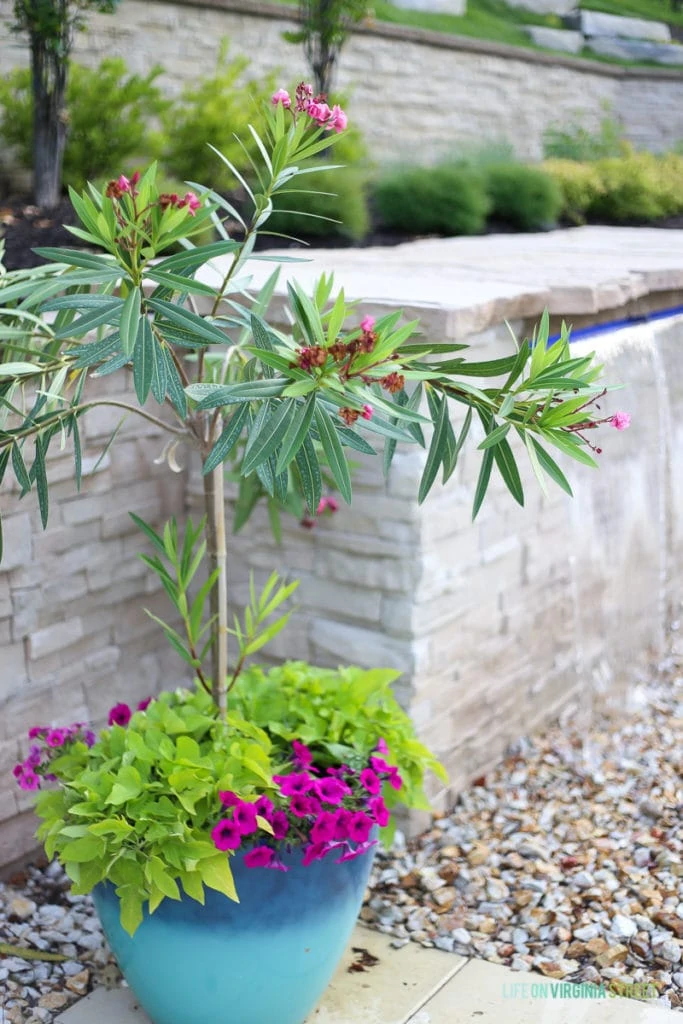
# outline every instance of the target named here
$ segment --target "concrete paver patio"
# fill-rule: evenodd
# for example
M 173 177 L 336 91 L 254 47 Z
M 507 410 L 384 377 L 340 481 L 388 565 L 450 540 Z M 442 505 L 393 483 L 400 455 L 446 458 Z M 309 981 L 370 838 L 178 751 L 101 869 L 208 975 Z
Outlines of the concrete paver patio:
M 307 1024 L 595 1024 L 673 1024 L 675 1012 L 626 998 L 560 998 L 563 986 L 539 975 L 514 972 L 506 967 L 424 948 L 412 943 L 398 950 L 391 947 L 390 938 L 358 925 L 349 947 L 360 947 L 379 958 L 377 964 L 363 972 L 349 972 L 349 965 L 357 958 L 349 948 L 320 1005 L 308 1019 Z M 138 1006 L 130 990 L 99 988 L 57 1018 L 56 1024 L 148 1024 L 149 1020 Z

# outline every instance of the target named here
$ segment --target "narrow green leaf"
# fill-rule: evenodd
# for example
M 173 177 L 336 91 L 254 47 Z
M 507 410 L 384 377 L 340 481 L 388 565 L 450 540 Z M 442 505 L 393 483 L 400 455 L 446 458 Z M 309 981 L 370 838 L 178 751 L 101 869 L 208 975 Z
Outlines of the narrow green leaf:
M 166 365 L 166 391 L 174 407 L 184 421 L 187 415 L 187 400 L 180 375 L 173 359 L 170 349 L 165 346 L 160 346 L 163 354 Z M 161 371 L 159 370 L 159 377 L 161 377 Z
M 316 396 L 313 392 L 304 403 L 296 403 L 295 410 L 282 440 L 282 446 L 276 464 L 276 472 L 281 473 L 290 463 L 308 435 L 316 404 Z
M 508 489 L 518 504 L 524 506 L 524 493 L 515 458 L 508 441 L 504 439 L 492 448 L 495 462 Z
M 75 477 L 76 481 L 77 491 L 80 491 L 82 474 L 82 451 L 79 426 L 77 416 L 73 415 L 72 428 L 74 448 Z
M 34 464 L 36 484 L 42 527 L 46 528 L 48 520 L 49 499 L 48 492 L 48 485 L 46 472 L 45 453 L 43 446 L 44 442 L 42 438 L 37 437 L 35 447 L 36 454 Z
M 267 460 L 281 443 L 287 430 L 290 413 L 290 407 L 288 401 L 282 401 L 264 422 L 258 433 L 253 428 L 250 433 L 241 469 L 242 474 L 247 475 Z
M 316 514 L 322 493 L 322 481 L 320 468 L 314 444 L 308 435 L 294 458 L 299 472 L 304 495 L 310 514 Z
M 12 465 L 15 476 L 21 488 L 21 496 L 29 492 L 31 488 L 31 483 L 19 444 L 15 442 L 11 447 L 11 453 Z
M 133 352 L 133 378 L 135 390 L 139 403 L 143 406 L 149 394 L 155 362 L 154 343 L 150 322 L 145 316 L 138 320 L 137 337 Z
M 490 479 L 493 462 L 493 449 L 487 449 L 484 453 L 474 497 L 472 516 L 474 521 L 480 509 L 487 491 Z
M 249 416 L 249 408 L 248 404 L 243 404 L 235 413 L 212 448 L 203 466 L 203 474 L 206 475 L 214 470 L 219 464 L 223 463 L 233 449 Z
M 130 356 L 134 350 L 138 334 L 141 306 L 141 291 L 136 287 L 131 289 L 121 311 L 119 326 L 119 330 L 123 352 Z
M 533 437 L 532 443 L 538 458 L 539 463 L 542 468 L 553 481 L 571 497 L 573 494 L 572 489 L 565 475 L 557 464 L 548 453 Z
M 194 313 L 164 300 L 151 298 L 146 301 L 149 307 L 162 314 L 164 318 L 188 332 L 192 336 L 197 339 L 196 344 L 200 346 L 208 342 L 226 345 L 229 339 L 223 330 Z M 163 324 L 158 324 L 160 330 L 163 335 Z
M 55 339 L 61 340 L 66 338 L 83 336 L 98 326 L 105 324 L 115 323 L 120 312 L 123 308 L 123 301 L 119 298 L 112 298 L 107 307 L 83 315 L 77 320 L 55 332 Z
M 193 384 L 185 389 L 186 394 L 198 402 L 197 410 L 204 410 L 242 402 L 265 399 L 279 396 L 284 392 L 285 382 L 281 380 L 255 380 L 237 384 L 227 385 Z
M 315 421 L 329 467 L 340 493 L 347 504 L 351 504 L 352 492 L 351 483 L 347 461 L 333 421 L 325 409 L 319 403 L 315 409 Z
M 145 319 L 150 338 L 151 374 L 150 384 L 152 393 L 158 404 L 163 404 L 167 392 L 169 375 L 166 355 L 168 354 L 172 363 L 173 361 L 169 351 L 164 349 L 152 331 L 151 324 Z M 182 383 L 180 383 L 180 390 L 184 397 L 182 390 Z
M 511 423 L 504 423 L 495 427 L 478 446 L 478 450 L 484 450 L 498 444 L 505 438 L 511 427 Z
M 197 269 L 213 258 L 231 253 L 239 248 L 239 243 L 231 240 L 225 240 L 207 245 L 194 247 L 161 260 L 155 267 L 156 271 L 164 273 L 174 273 L 180 270 Z
M 420 505 L 425 499 L 434 482 L 447 450 L 447 438 L 448 404 L 446 398 L 442 397 L 439 402 L 437 418 L 434 423 L 434 429 L 425 466 L 418 490 L 418 501 Z

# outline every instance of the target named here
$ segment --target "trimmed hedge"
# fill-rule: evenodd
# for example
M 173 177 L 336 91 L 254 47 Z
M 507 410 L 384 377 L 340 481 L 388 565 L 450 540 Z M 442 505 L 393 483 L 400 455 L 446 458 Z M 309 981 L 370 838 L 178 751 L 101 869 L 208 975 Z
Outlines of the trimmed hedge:
M 561 190 L 553 178 L 539 168 L 522 164 L 511 163 L 491 166 L 486 169 L 486 189 L 492 205 L 492 216 L 522 232 L 546 229 L 554 226 L 562 209 L 563 199 Z
M 413 167 L 397 168 L 385 174 L 375 183 L 374 194 L 376 208 L 382 224 L 386 228 L 415 234 L 462 235 L 476 234 L 483 231 L 491 205 L 481 178 L 472 168 L 455 164 L 443 164 L 433 168 Z

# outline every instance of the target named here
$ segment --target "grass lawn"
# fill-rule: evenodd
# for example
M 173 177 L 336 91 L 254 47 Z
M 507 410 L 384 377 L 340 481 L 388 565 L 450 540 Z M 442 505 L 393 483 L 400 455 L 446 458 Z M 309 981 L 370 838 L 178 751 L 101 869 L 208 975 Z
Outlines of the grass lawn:
M 368 0 L 375 20 L 394 23 L 446 33 L 534 48 L 524 29 L 524 25 L 533 24 L 562 28 L 561 18 L 552 15 L 544 16 L 509 6 L 502 0 L 467 0 L 467 14 L 461 17 L 399 8 L 384 0 Z M 660 20 L 683 26 L 683 10 L 673 11 L 668 0 L 582 0 L 581 6 L 610 13 Z M 295 4 L 298 0 L 276 0 L 281 3 Z M 599 59 L 587 51 L 584 56 Z

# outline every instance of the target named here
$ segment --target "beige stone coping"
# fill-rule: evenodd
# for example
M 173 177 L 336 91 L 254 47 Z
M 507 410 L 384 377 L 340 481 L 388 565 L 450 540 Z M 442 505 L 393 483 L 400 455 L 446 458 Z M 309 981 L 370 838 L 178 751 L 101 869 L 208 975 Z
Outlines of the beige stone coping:
M 592 226 L 537 234 L 517 234 L 415 241 L 394 247 L 285 250 L 283 255 L 300 257 L 308 262 L 282 264 L 278 292 L 286 293 L 286 280 L 295 279 L 309 290 L 323 272 L 334 272 L 336 288 L 343 287 L 348 298 L 362 300 L 360 311 L 376 315 L 397 306 L 419 317 L 428 335 L 460 340 L 506 321 L 535 320 L 546 307 L 556 319 L 564 318 L 575 325 L 617 319 L 631 312 L 683 304 L 683 230 L 596 227 Z M 257 289 L 273 271 L 273 264 L 259 259 L 248 264 Z M 214 284 L 229 258 L 220 258 L 202 270 L 199 278 Z
M 605 77 L 618 78 L 683 79 L 683 69 L 640 67 L 632 68 L 576 57 L 570 57 L 502 43 L 377 21 L 356 26 L 354 32 L 367 33 L 381 37 L 424 44 L 439 48 L 466 51 L 558 67 L 565 67 Z M 296 7 L 271 3 L 261 0 L 173 0 L 183 5 L 230 11 L 255 17 L 274 18 L 294 22 L 298 20 Z M 169 0 L 156 0 L 165 4 Z

